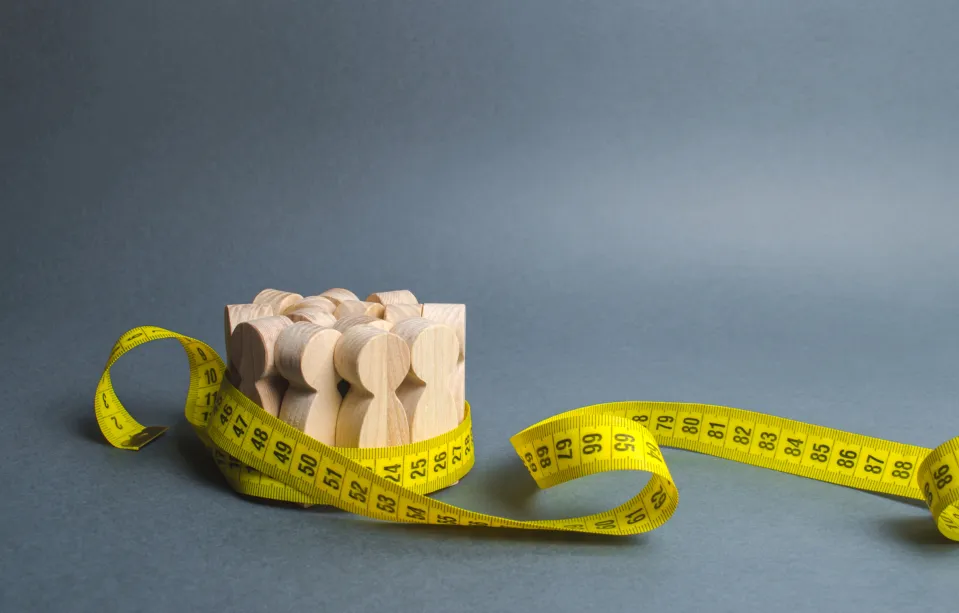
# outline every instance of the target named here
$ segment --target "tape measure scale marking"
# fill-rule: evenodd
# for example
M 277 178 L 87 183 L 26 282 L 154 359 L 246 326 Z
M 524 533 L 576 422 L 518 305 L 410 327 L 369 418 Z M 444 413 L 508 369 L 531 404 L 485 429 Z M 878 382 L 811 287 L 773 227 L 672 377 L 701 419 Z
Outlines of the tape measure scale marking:
M 215 351 L 204 342 L 151 326 L 132 329 L 116 342 L 99 384 L 94 406 L 100 428 L 111 445 L 136 450 L 166 431 L 164 427 L 143 427 L 127 413 L 114 392 L 109 369 L 128 350 L 156 339 L 173 338 L 180 342 L 189 358 L 191 378 L 185 412 L 201 439 L 212 449 L 217 465 L 235 491 L 248 495 L 307 504 L 329 504 L 360 515 L 396 522 L 562 530 L 623 535 L 649 531 L 668 521 L 678 505 L 678 492 L 658 446 L 676 447 L 822 481 L 926 501 L 941 532 L 952 540 L 959 540 L 959 437 L 931 450 L 740 409 L 702 404 L 651 402 L 620 402 L 595 405 L 563 413 L 532 425 L 510 439 L 538 487 L 546 488 L 591 474 L 615 470 L 640 470 L 652 475 L 638 496 L 604 513 L 563 520 L 520 521 L 468 511 L 424 496 L 462 478 L 474 464 L 470 409 L 458 428 L 435 439 L 401 447 L 370 449 L 335 448 L 322 444 L 269 414 L 223 380 L 224 364 Z

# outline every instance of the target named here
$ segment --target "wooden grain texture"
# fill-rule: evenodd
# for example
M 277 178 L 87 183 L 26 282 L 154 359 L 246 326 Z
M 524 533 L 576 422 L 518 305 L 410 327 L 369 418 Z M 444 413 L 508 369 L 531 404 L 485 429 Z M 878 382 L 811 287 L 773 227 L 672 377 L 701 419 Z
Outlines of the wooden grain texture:
M 406 444 L 410 442 L 410 431 L 407 415 L 396 393 L 397 388 L 407 375 L 410 365 L 410 351 L 406 342 L 398 336 L 371 326 L 361 325 L 351 327 L 342 335 L 334 351 L 334 361 L 337 373 L 352 385 L 341 404 L 336 427 L 336 445 L 351 447 L 380 447 Z
M 334 312 L 336 305 L 333 301 L 326 297 L 320 296 L 308 296 L 290 307 L 293 310 L 298 310 L 302 308 L 318 308 L 330 313 Z
M 367 302 L 373 302 L 385 305 L 398 304 L 417 304 L 418 300 L 410 290 L 391 290 L 393 291 L 377 292 L 371 293 L 366 299 Z
M 341 288 L 331 288 L 320 294 L 320 297 L 324 297 L 328 299 L 336 305 L 338 305 L 345 300 L 360 300 L 354 293 L 349 290 Z
M 283 315 L 292 310 L 294 305 L 303 300 L 303 296 L 299 294 L 295 293 L 272 289 L 264 289 L 255 296 L 253 300 L 253 304 L 265 304 L 270 305 L 273 309 L 273 315 Z
M 385 331 L 389 331 L 393 328 L 393 323 L 368 315 L 353 315 L 335 321 L 332 327 L 344 334 L 351 327 L 359 325 L 370 325 Z
M 423 318 L 450 325 L 456 332 L 460 347 L 460 351 L 456 370 L 452 377 L 452 386 L 458 412 L 458 418 L 461 423 L 465 415 L 466 381 L 465 365 L 466 355 L 466 304 L 458 304 L 424 303 L 422 307 L 422 314 Z
M 231 357 L 239 374 L 239 382 L 238 389 L 272 415 L 277 416 L 287 384 L 276 368 L 274 356 L 275 343 L 279 334 L 293 324 L 286 316 L 271 316 L 243 322 L 237 325 L 233 332 L 230 343 Z
M 384 311 L 384 305 L 377 303 L 353 300 L 344 300 L 339 303 L 334 312 L 334 316 L 338 319 L 356 315 L 366 315 L 374 317 L 381 318 Z
M 225 306 L 224 312 L 225 354 L 227 359 L 226 370 L 226 376 L 234 386 L 239 386 L 239 374 L 232 360 L 230 346 L 232 333 L 239 323 L 273 315 L 273 306 L 264 304 L 236 304 Z
M 278 371 L 289 383 L 279 410 L 278 417 L 316 440 L 329 445 L 335 445 L 336 425 L 341 399 L 337 386 L 339 378 L 334 368 L 334 350 L 342 334 L 331 328 L 305 322 L 299 322 L 283 329 L 278 336 L 275 345 L 275 363 Z
M 445 433 L 455 428 L 459 422 L 456 400 L 451 385 L 456 370 L 460 349 L 458 338 L 452 326 L 422 318 L 411 318 L 397 324 L 392 332 L 403 339 L 410 348 L 410 369 L 397 394 L 409 418 L 411 442 L 425 440 Z
M 285 314 L 293 323 L 302 322 L 307 322 L 326 327 L 330 327 L 337 321 L 333 314 L 321 307 L 302 307 Z
M 387 304 L 384 309 L 383 319 L 394 324 L 413 317 L 422 317 L 422 305 L 418 304 Z

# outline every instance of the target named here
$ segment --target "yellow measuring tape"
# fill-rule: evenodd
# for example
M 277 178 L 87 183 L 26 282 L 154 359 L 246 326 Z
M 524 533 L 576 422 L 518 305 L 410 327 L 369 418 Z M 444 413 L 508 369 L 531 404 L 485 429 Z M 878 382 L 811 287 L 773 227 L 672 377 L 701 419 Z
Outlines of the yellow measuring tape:
M 656 402 L 619 402 L 595 405 L 566 412 L 535 424 L 512 437 L 511 442 L 539 487 L 546 488 L 591 474 L 616 470 L 635 470 L 651 473 L 651 479 L 638 495 L 622 505 L 602 513 L 562 520 L 518 521 L 469 511 L 425 496 L 458 481 L 473 467 L 474 455 L 469 405 L 464 420 L 456 429 L 440 437 L 405 446 L 369 449 L 333 447 L 320 443 L 269 414 L 223 379 L 224 363 L 213 349 L 201 341 L 157 327 L 145 326 L 128 331 L 115 343 L 97 388 L 94 409 L 103 435 L 115 447 L 138 450 L 167 430 L 163 427 L 143 427 L 122 406 L 113 388 L 109 369 L 128 350 L 154 340 L 170 338 L 180 341 L 190 362 L 190 386 L 184 413 L 203 441 L 212 448 L 215 461 L 233 488 L 242 494 L 289 502 L 331 505 L 363 516 L 395 522 L 500 527 L 626 535 L 649 531 L 668 521 L 678 504 L 678 492 L 660 450 L 660 445 L 684 449 L 826 482 L 926 501 L 940 532 L 952 540 L 959 540 L 959 437 L 931 450 L 735 408 L 697 404 Z

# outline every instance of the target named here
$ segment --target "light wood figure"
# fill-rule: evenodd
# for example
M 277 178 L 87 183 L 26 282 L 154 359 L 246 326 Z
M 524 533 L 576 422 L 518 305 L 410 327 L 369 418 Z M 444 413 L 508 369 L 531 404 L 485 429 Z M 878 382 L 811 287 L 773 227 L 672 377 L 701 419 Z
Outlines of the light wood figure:
M 359 300 L 359 298 L 352 292 L 346 289 L 340 288 L 332 288 L 319 295 L 328 299 L 336 305 L 345 300 Z
M 336 308 L 336 304 L 328 298 L 321 296 L 307 296 L 291 307 L 294 310 L 298 310 L 302 308 L 320 308 L 331 314 Z
M 274 350 L 277 337 L 285 328 L 294 325 L 286 316 L 271 316 L 240 323 L 233 331 L 230 345 L 231 357 L 239 373 L 239 391 L 258 404 L 271 415 L 278 416 L 283 395 L 287 387 L 287 382 L 276 369 L 274 358 Z
M 332 326 L 337 320 L 332 314 L 321 307 L 303 307 L 285 314 L 293 323 L 302 322 L 306 322 L 328 327 Z
M 384 305 L 399 304 L 417 304 L 419 300 L 408 290 L 392 290 L 394 291 L 379 292 L 371 293 L 366 299 L 366 301 L 379 303 Z
M 258 293 L 253 300 L 253 304 L 266 304 L 272 306 L 273 310 L 273 315 L 283 315 L 292 310 L 294 305 L 303 300 L 303 296 L 299 294 L 295 293 L 272 289 L 265 289 Z
M 463 420 L 465 413 L 465 385 L 466 381 L 465 370 L 466 338 L 466 304 L 449 304 L 427 303 L 422 305 L 422 317 L 434 321 L 444 323 L 451 326 L 456 332 L 459 341 L 460 351 L 456 370 L 451 383 L 458 412 L 459 423 Z
M 234 330 L 239 323 L 273 315 L 273 306 L 262 304 L 237 304 L 235 305 L 227 305 L 224 310 L 224 324 L 226 355 L 227 360 L 226 373 L 229 381 L 235 386 L 239 386 L 239 374 L 233 362 L 230 347 L 231 336 Z
M 338 319 L 355 315 L 367 315 L 379 318 L 383 316 L 384 306 L 378 303 L 350 300 L 344 300 L 339 303 L 334 312 L 334 316 Z
M 357 325 L 370 325 L 385 331 L 391 331 L 393 324 L 382 319 L 366 315 L 355 315 L 336 320 L 332 327 L 344 334 L 350 328 Z
M 418 304 L 387 304 L 384 310 L 383 319 L 394 324 L 398 323 L 406 319 L 413 317 L 422 317 L 422 305 Z
M 336 425 L 341 399 L 337 386 L 338 376 L 334 367 L 333 355 L 337 343 L 342 335 L 337 330 L 305 322 L 299 322 L 283 329 L 278 336 L 275 346 L 275 361 L 278 372 L 290 383 L 283 397 L 278 416 L 282 420 L 320 442 L 330 445 L 335 445 Z
M 422 318 L 410 318 L 394 326 L 394 333 L 408 344 L 411 354 L 409 372 L 397 392 L 409 418 L 411 442 L 426 440 L 453 430 L 459 423 L 454 394 L 450 384 L 457 367 L 459 344 L 455 331 L 451 326 Z
M 407 343 L 397 335 L 369 326 L 362 325 L 352 327 L 343 334 L 334 351 L 334 361 L 338 374 L 352 384 L 340 406 L 336 429 L 336 445 L 351 447 L 378 447 L 408 444 L 411 440 L 407 415 L 396 393 L 396 389 L 404 379 L 410 367 L 410 352 Z

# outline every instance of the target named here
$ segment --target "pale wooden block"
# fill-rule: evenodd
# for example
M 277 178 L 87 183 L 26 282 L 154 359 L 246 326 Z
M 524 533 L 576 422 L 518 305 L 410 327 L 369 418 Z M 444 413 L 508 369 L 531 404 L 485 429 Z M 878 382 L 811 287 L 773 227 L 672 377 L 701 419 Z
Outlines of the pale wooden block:
M 267 304 L 273 307 L 273 315 L 283 315 L 290 311 L 294 305 L 303 300 L 303 296 L 299 294 L 295 293 L 272 289 L 264 289 L 253 299 L 253 304 Z
M 320 307 L 303 307 L 285 314 L 293 323 L 306 322 L 316 324 L 326 327 L 330 327 L 337 321 L 333 314 Z
M 380 447 L 409 444 L 410 436 L 408 418 L 396 392 L 410 368 L 410 351 L 406 342 L 397 335 L 366 325 L 352 326 L 342 335 L 334 350 L 334 361 L 337 373 L 352 385 L 340 406 L 336 428 L 336 445 L 350 447 Z
M 359 298 L 352 292 L 346 289 L 340 288 L 331 288 L 320 294 L 320 296 L 328 299 L 336 305 L 345 300 L 359 300 Z
M 371 293 L 365 301 L 379 303 L 384 305 L 399 304 L 417 304 L 419 300 L 408 290 L 392 290 L 394 291 L 379 292 Z
M 290 384 L 283 397 L 277 417 L 320 442 L 330 445 L 335 445 L 336 424 L 341 400 L 337 385 L 339 379 L 334 366 L 334 350 L 342 334 L 336 330 L 307 322 L 299 322 L 283 329 L 278 336 L 275 346 L 275 362 L 278 371 Z
M 465 368 L 466 340 L 466 304 L 449 304 L 427 303 L 422 305 L 422 316 L 427 319 L 447 324 L 455 329 L 460 345 L 460 352 L 455 373 L 453 375 L 451 382 L 458 412 L 458 419 L 461 423 L 465 415 L 465 385 L 466 381 Z
M 320 296 L 307 296 L 292 306 L 292 310 L 298 310 L 302 308 L 319 308 L 331 313 L 335 310 L 336 305 L 333 301 L 326 297 Z
M 393 328 L 393 323 L 368 315 L 353 315 L 335 321 L 332 327 L 344 334 L 350 328 L 357 325 L 370 325 L 385 331 L 389 331 Z
M 422 317 L 422 305 L 418 304 L 386 304 L 384 310 L 383 319 L 394 324 L 413 317 Z
M 226 305 L 224 310 L 225 354 L 227 359 L 226 372 L 228 378 L 235 387 L 239 384 L 239 374 L 232 360 L 230 346 L 231 336 L 234 330 L 239 323 L 273 315 L 273 306 L 264 304 L 238 304 L 234 305 Z
M 456 401 L 450 383 L 456 370 L 460 347 L 455 330 L 449 325 L 422 318 L 410 318 L 395 325 L 393 332 L 404 340 L 410 348 L 410 370 L 397 392 L 409 418 L 411 442 L 426 440 L 453 430 L 459 423 Z
M 377 303 L 352 300 L 344 300 L 339 303 L 334 312 L 334 316 L 338 319 L 355 315 L 366 315 L 379 318 L 382 317 L 384 310 L 384 305 Z
M 243 322 L 237 325 L 232 334 L 230 346 L 232 360 L 236 365 L 240 379 L 238 387 L 239 391 L 258 404 L 271 415 L 277 416 L 287 384 L 276 368 L 274 354 L 276 339 L 285 328 L 293 325 L 289 318 L 282 316 L 271 316 Z

